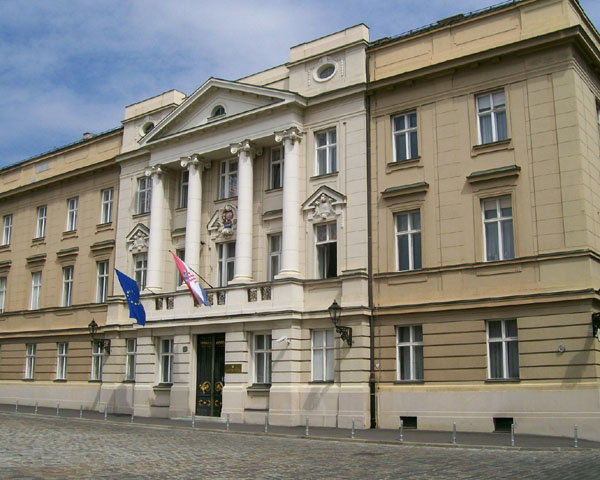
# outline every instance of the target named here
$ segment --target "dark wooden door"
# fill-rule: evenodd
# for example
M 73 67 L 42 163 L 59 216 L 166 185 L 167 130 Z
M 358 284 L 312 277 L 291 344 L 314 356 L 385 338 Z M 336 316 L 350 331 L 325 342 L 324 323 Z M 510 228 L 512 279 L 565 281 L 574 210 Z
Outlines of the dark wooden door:
M 196 414 L 204 416 L 220 416 L 222 405 L 222 390 L 224 385 L 225 347 L 225 333 L 217 334 L 199 335 L 197 345 L 197 383 L 196 406 Z

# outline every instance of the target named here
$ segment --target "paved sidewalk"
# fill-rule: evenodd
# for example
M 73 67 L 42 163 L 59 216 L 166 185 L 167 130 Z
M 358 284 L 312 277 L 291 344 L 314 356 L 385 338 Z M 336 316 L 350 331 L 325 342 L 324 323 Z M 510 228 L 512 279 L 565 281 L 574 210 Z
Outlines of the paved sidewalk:
M 306 426 L 292 427 L 268 426 L 265 434 L 265 425 L 256 425 L 228 423 L 223 419 L 217 418 L 196 417 L 192 427 L 192 418 L 176 419 L 169 419 L 149 417 L 134 417 L 123 415 L 105 414 L 99 411 L 60 409 L 57 414 L 57 408 L 39 407 L 36 414 L 34 406 L 0 404 L 0 416 L 15 415 L 54 417 L 77 419 L 88 421 L 153 426 L 177 429 L 193 429 L 214 432 L 228 432 L 242 434 L 276 436 L 297 438 L 307 436 Z M 454 448 L 458 447 L 479 448 L 503 448 L 519 450 L 557 450 L 574 449 L 574 437 L 556 437 L 519 434 L 517 425 L 513 448 L 510 433 L 484 433 L 462 432 L 457 424 L 456 444 L 452 443 L 452 432 L 431 431 L 404 429 L 402 433 L 402 443 L 408 445 L 422 445 Z M 319 427 L 309 426 L 308 437 L 314 439 L 327 440 L 325 439 L 388 444 L 400 444 L 400 431 L 383 429 L 355 430 L 353 439 L 351 429 Z M 600 449 L 600 442 L 578 439 L 577 449 Z M 579 434 L 585 426 L 579 426 Z

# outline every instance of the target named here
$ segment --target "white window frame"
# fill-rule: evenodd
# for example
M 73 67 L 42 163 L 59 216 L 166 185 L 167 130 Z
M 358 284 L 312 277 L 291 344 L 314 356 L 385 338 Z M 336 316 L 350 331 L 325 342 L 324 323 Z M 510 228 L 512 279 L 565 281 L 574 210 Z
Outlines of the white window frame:
M 133 255 L 133 264 L 134 278 L 140 290 L 142 290 L 145 288 L 147 279 L 147 266 L 148 262 L 147 253 L 144 252 Z
M 37 207 L 36 220 L 36 234 L 35 238 L 44 238 L 46 230 L 47 211 L 47 207 L 48 206 L 45 205 Z
M 63 285 L 62 292 L 62 307 L 68 307 L 72 306 L 73 287 L 74 277 L 74 266 L 65 266 L 62 270 L 62 281 Z
M 145 214 L 150 212 L 151 203 L 152 185 L 152 181 L 151 177 L 144 176 L 137 179 L 137 185 L 138 189 L 137 194 L 136 214 Z
M 509 373 L 515 367 L 518 374 L 519 370 L 518 334 L 518 325 L 516 319 L 512 319 L 508 320 L 502 320 L 486 321 L 488 369 L 488 379 L 517 379 L 521 376 L 510 376 Z M 502 347 L 502 358 L 501 360 L 502 376 L 492 376 L 492 358 L 491 345 L 497 343 L 501 343 Z M 517 350 L 517 362 L 516 366 L 510 363 L 510 358 L 508 354 L 508 347 L 509 343 L 515 343 Z M 500 323 L 501 327 L 501 337 L 490 337 L 490 323 Z M 507 322 L 514 322 L 515 330 L 517 332 L 516 336 L 511 336 L 507 335 Z
M 57 361 L 56 380 L 67 380 L 67 370 L 68 348 L 68 343 L 64 342 L 59 342 L 61 343 L 57 343 Z
M 479 143 L 480 145 L 492 143 L 508 139 L 508 123 L 506 105 L 506 96 L 504 90 L 498 90 L 490 93 L 476 95 L 475 100 L 477 114 L 478 136 Z M 484 118 L 490 117 L 491 141 L 483 141 L 482 123 Z M 506 133 L 506 137 L 500 138 L 499 131 L 499 117 L 504 113 L 504 132 Z M 485 109 L 480 109 L 480 99 L 484 98 L 488 98 L 490 107 Z M 494 97 L 501 93 L 502 95 L 503 103 L 495 102 Z
M 219 287 L 226 287 L 231 279 L 228 278 L 228 271 L 230 264 L 232 269 L 233 275 L 235 275 L 235 242 L 225 242 L 217 244 L 218 264 L 217 268 L 218 274 L 218 282 Z M 230 245 L 233 245 L 233 255 L 225 256 L 229 253 L 228 251 Z
M 325 175 L 335 173 L 337 172 L 337 128 L 330 128 L 332 129 L 323 130 L 315 133 L 315 170 L 317 176 Z M 323 138 L 324 135 L 325 144 L 319 145 L 319 138 Z M 324 163 L 320 162 L 319 156 L 321 155 Z
M 182 276 L 177 267 L 175 265 L 176 277 L 176 287 L 180 287 L 179 286 L 184 284 L 184 281 Z M 176 249 L 175 254 L 181 259 L 185 261 L 185 249 Z
M 127 338 L 126 341 L 126 370 L 125 381 L 135 381 L 136 377 L 137 346 L 137 338 Z
M 319 279 L 334 278 L 338 276 L 337 272 L 338 260 L 337 255 L 338 251 L 337 246 L 337 223 L 335 222 L 325 223 L 314 225 L 315 245 L 315 254 L 317 278 Z M 331 251 L 328 245 L 335 244 L 335 257 L 336 271 L 334 276 L 328 276 L 327 272 L 330 261 L 328 254 Z M 326 231 L 325 239 L 319 241 L 319 231 Z
M 6 292 L 7 288 L 7 277 L 0 277 L 0 313 L 3 313 L 5 310 Z
M 67 200 L 67 216 L 66 231 L 77 231 L 78 209 L 78 197 L 74 197 Z
M 102 381 L 104 359 L 104 355 L 103 340 L 94 340 L 92 343 L 92 358 L 91 381 Z
M 484 245 L 484 257 L 487 262 L 513 259 L 516 255 L 515 250 L 515 243 L 514 220 L 512 201 L 512 195 L 498 196 L 500 197 L 484 198 L 481 201 Z M 489 241 L 487 233 L 487 226 L 495 223 L 497 224 L 497 239 L 498 251 L 494 252 L 498 258 L 490 258 L 488 255 L 488 245 Z M 506 255 L 504 251 L 505 250 L 504 233 L 505 228 L 508 228 L 509 224 L 512 231 L 511 239 L 512 245 L 512 256 Z M 495 202 L 496 217 L 489 219 L 485 218 L 486 209 L 485 204 L 489 202 Z M 501 205 L 503 200 L 509 200 L 511 212 L 509 217 L 502 214 L 502 207 Z
M 283 188 L 284 170 L 284 149 L 282 146 L 271 148 L 270 166 L 269 173 L 269 189 L 278 189 Z
M 238 193 L 238 171 L 239 165 L 237 157 L 232 159 L 224 160 L 220 163 L 218 198 L 220 200 L 230 198 L 237 197 Z
M 160 339 L 159 357 L 159 376 L 161 384 L 172 384 L 173 382 L 174 347 L 174 339 L 163 339 L 165 338 Z
M 30 380 L 34 379 L 35 369 L 36 344 L 26 344 L 26 355 L 25 374 L 24 378 Z
M 100 224 L 107 224 L 112 222 L 112 214 L 114 195 L 114 188 L 109 188 L 101 191 L 101 213 Z
M 421 368 L 423 364 L 423 344 L 422 325 L 413 325 L 409 326 L 396 326 L 396 347 L 397 369 L 397 381 L 423 381 L 423 371 L 419 377 L 417 370 L 417 361 L 420 356 Z M 404 378 L 404 371 L 402 361 L 402 349 L 408 349 L 409 353 L 409 360 L 410 368 L 408 378 Z M 409 341 L 400 341 L 400 333 L 402 329 L 408 329 L 409 333 Z M 416 340 L 418 331 L 420 331 L 421 340 Z
M 3 217 L 3 227 L 2 246 L 10 245 L 11 238 L 12 234 L 12 227 L 13 215 L 9 214 Z
M 335 362 L 334 333 L 332 329 L 323 329 L 321 330 L 311 330 L 311 379 L 315 382 L 333 382 L 335 373 Z M 322 341 L 317 343 L 317 337 L 321 337 Z M 320 363 L 319 370 L 317 372 L 317 362 Z M 320 360 L 315 358 L 321 356 Z
M 30 310 L 36 310 L 40 308 L 41 298 L 42 276 L 42 271 L 37 271 L 32 273 L 32 286 L 31 295 Z
M 108 292 L 109 274 L 109 260 L 97 261 L 97 273 L 96 296 L 96 303 L 103 303 L 107 301 Z
M 392 117 L 393 144 L 394 158 L 394 162 L 401 162 L 417 158 L 419 157 L 418 136 L 418 119 L 416 111 L 412 111 Z M 404 137 L 404 152 L 399 151 L 397 144 L 400 137 Z M 396 120 L 404 118 L 404 128 L 400 128 L 396 129 Z M 413 150 L 412 137 L 416 137 L 415 146 Z M 411 122 L 414 118 L 414 126 L 411 126 Z M 401 158 L 403 156 L 406 158 Z
M 396 271 L 405 271 L 418 270 L 422 268 L 422 226 L 419 210 L 398 213 L 394 215 L 396 243 Z M 403 237 L 407 237 L 408 243 L 408 268 L 401 269 L 401 256 L 402 252 L 400 246 L 400 242 Z M 400 230 L 400 219 L 406 217 L 407 223 L 407 230 Z M 418 227 L 414 225 L 416 223 L 414 215 L 418 215 Z M 417 244 L 418 246 L 418 256 L 417 253 Z
M 179 193 L 178 208 L 187 208 L 188 204 L 189 175 L 189 170 L 186 169 L 181 171 L 179 179 Z
M 272 335 L 269 333 L 258 333 L 254 335 L 253 353 L 254 365 L 254 384 L 271 384 L 272 380 Z M 263 347 L 259 349 L 259 340 L 262 340 Z M 262 368 L 258 368 L 260 363 L 262 358 Z
M 282 233 L 277 233 L 273 234 L 267 236 L 268 248 L 268 280 L 272 281 L 279 272 L 281 268 L 281 261 Z M 277 239 L 278 244 L 278 248 L 274 249 L 273 242 Z

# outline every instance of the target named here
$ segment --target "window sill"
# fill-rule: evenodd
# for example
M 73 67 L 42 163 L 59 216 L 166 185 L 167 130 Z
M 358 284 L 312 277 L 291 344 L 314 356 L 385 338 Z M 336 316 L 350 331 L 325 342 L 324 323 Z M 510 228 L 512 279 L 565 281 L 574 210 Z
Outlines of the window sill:
M 109 231 L 114 230 L 112 222 L 108 222 L 108 223 L 97 224 L 96 227 L 96 232 L 98 232 Z
M 133 214 L 132 217 L 133 219 L 142 218 L 146 217 L 150 215 L 150 214 L 149 210 L 148 212 L 142 212 Z
M 176 212 L 182 212 L 187 210 L 187 206 L 180 206 L 175 209 Z
M 71 230 L 69 231 L 64 231 L 62 234 L 62 238 L 63 240 L 73 238 L 78 238 L 77 234 L 77 230 Z
M 519 378 L 499 378 L 497 379 L 487 379 L 486 378 L 485 383 L 491 383 L 489 384 L 498 383 L 518 383 L 522 380 Z
M 318 180 L 326 178 L 333 177 L 338 175 L 338 171 L 337 171 L 329 173 L 321 174 L 320 174 L 310 177 L 310 180 Z
M 88 383 L 94 383 L 101 384 L 102 382 L 101 378 L 100 380 L 88 380 Z
M 32 382 L 35 380 L 32 378 L 23 378 L 22 381 L 27 382 Z
M 272 193 L 279 192 L 283 191 L 283 187 L 278 187 L 274 188 L 270 188 L 265 190 L 265 193 Z
M 237 201 L 238 197 L 236 196 L 238 195 L 230 197 L 217 199 L 213 202 L 216 204 L 224 203 L 233 201 Z
M 473 158 L 479 155 L 501 150 L 513 150 L 512 142 L 512 138 L 508 138 L 508 139 L 490 143 L 484 144 L 480 144 L 472 146 L 471 155 Z
M 259 394 L 263 393 L 266 394 L 270 392 L 271 384 L 253 384 L 247 388 L 247 392 L 250 393 L 255 393 Z
M 173 384 L 171 383 L 159 383 L 158 385 L 154 385 L 153 388 L 154 391 L 170 391 L 171 389 Z
M 6 244 L 4 245 L 0 245 L 0 252 L 7 251 L 11 252 L 10 251 L 10 244 Z
M 56 379 L 54 380 L 53 381 L 53 382 L 58 383 L 66 383 L 67 381 L 67 379 Z
M 37 245 L 45 245 L 45 237 L 36 237 L 31 240 L 31 242 L 32 246 Z
M 334 384 L 334 380 L 312 380 L 308 383 L 311 384 L 317 385 L 328 384 Z
M 127 384 L 134 384 L 137 382 L 134 380 L 130 380 L 126 379 L 122 381 L 122 383 Z
M 420 156 L 413 158 L 404 160 L 387 163 L 387 169 L 390 171 L 401 170 L 411 168 L 423 168 L 423 165 L 421 163 L 421 157 Z
M 422 380 L 395 380 L 393 383 L 397 385 L 422 385 L 426 382 L 425 381 L 421 379 Z

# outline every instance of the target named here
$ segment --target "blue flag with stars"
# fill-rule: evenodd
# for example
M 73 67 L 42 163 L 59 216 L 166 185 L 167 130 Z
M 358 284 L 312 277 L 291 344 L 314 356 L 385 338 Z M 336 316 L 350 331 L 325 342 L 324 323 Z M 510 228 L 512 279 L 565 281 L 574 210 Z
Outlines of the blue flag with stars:
M 116 269 L 115 270 L 122 288 L 125 294 L 127 303 L 129 308 L 129 317 L 136 319 L 138 324 L 144 326 L 146 322 L 146 316 L 144 308 L 140 301 L 139 296 L 140 292 L 136 281 Z

